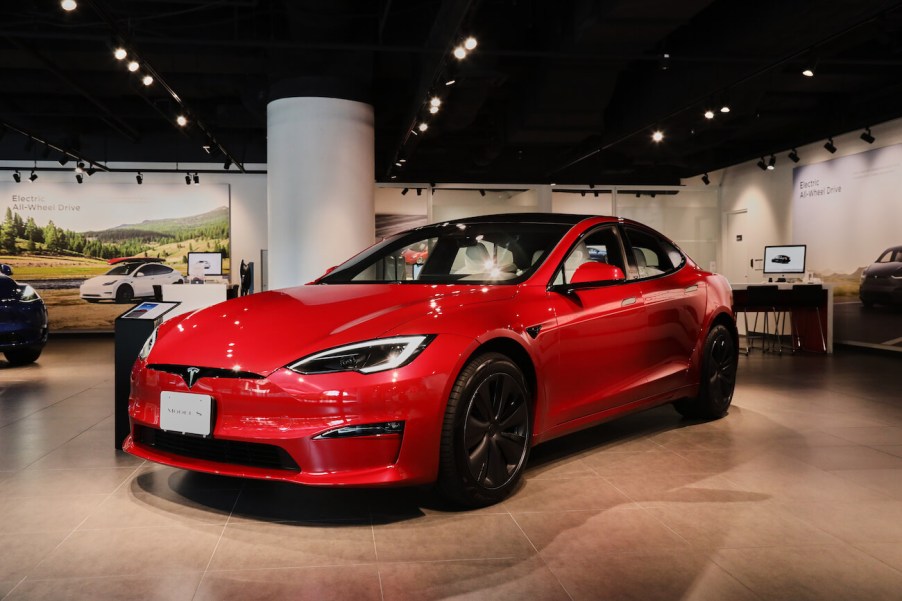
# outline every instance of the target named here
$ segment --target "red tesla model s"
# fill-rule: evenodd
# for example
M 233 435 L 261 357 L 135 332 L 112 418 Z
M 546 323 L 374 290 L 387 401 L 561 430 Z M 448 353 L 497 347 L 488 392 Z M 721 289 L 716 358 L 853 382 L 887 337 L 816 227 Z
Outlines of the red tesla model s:
M 733 395 L 737 365 L 737 341 L 730 286 L 723 277 L 703 271 L 664 236 L 638 223 L 617 218 L 543 214 L 477 217 L 416 228 L 382 241 L 308 285 L 247 296 L 169 320 L 148 339 L 134 367 L 129 410 L 132 428 L 123 449 L 140 457 L 189 470 L 328 486 L 368 486 L 437 483 L 444 495 L 466 506 L 498 503 L 517 486 L 532 445 L 629 413 L 670 402 L 685 416 L 716 419 L 726 414 Z M 422 265 L 405 261 L 405 252 L 427 248 Z

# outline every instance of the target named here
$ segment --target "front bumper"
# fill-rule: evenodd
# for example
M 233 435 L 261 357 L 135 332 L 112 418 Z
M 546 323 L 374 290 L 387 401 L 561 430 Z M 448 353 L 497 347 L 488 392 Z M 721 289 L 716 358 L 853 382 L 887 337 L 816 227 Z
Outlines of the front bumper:
M 882 303 L 891 304 L 902 304 L 902 279 L 887 277 L 880 277 L 878 278 L 868 278 L 862 282 L 859 292 L 860 299 L 864 302 Z
M 49 328 L 46 309 L 42 303 L 1 303 L 0 308 L 0 352 L 25 348 L 43 347 L 47 341 Z
M 446 401 L 466 349 L 472 341 L 457 336 L 439 336 L 410 364 L 399 369 L 370 374 L 349 373 L 302 375 L 283 368 L 262 379 L 214 377 L 200 378 L 190 390 L 180 375 L 152 369 L 139 360 L 133 371 L 129 411 L 132 431 L 122 448 L 129 453 L 153 461 L 185 469 L 232 476 L 289 481 L 309 485 L 342 486 L 369 486 L 430 483 L 437 477 L 439 445 Z M 214 406 L 214 419 L 211 437 L 160 431 L 160 391 L 187 392 L 212 395 Z M 400 433 L 335 437 L 319 436 L 342 427 L 404 422 Z

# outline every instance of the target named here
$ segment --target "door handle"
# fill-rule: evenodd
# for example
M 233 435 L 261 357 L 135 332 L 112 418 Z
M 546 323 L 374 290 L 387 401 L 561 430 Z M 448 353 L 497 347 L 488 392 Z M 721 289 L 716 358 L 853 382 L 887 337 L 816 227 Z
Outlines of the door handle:
M 690 293 L 694 292 L 698 290 L 698 285 L 696 284 L 697 285 L 692 285 L 684 289 L 684 293 Z
M 621 304 L 622 307 L 624 307 L 632 305 L 636 303 L 638 298 L 634 297 L 630 297 L 625 299 L 624 299 Z

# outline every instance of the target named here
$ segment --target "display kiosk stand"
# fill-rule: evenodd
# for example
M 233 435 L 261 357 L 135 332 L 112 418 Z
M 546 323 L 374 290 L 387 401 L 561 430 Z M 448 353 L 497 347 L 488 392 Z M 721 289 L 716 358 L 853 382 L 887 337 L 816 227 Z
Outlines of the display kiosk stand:
M 164 316 L 181 303 L 175 302 L 155 302 L 145 302 L 131 308 L 116 318 L 114 326 L 115 340 L 115 399 L 114 403 L 115 439 L 115 448 L 120 449 L 129 432 L 128 404 L 130 392 L 130 373 L 139 353 L 145 342 L 157 326 L 164 320 Z

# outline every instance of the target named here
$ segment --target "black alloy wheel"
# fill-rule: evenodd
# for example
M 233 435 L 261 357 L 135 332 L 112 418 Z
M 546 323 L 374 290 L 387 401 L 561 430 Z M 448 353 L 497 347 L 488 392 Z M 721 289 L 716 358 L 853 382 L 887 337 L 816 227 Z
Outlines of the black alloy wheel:
M 678 401 L 673 404 L 679 413 L 687 417 L 707 419 L 717 419 L 727 414 L 735 389 L 738 360 L 738 354 L 735 341 L 727 328 L 722 325 L 715 325 L 706 338 L 701 364 L 699 390 L 698 397 Z
M 529 403 L 530 397 L 521 370 L 503 354 L 489 353 L 478 357 L 469 363 L 461 373 L 450 396 L 443 430 L 439 486 L 446 496 L 463 505 L 474 507 L 497 503 L 511 493 L 519 481 L 529 453 L 531 426 Z
M 134 297 L 134 292 L 131 286 L 127 284 L 123 285 L 117 290 L 115 300 L 116 303 L 129 303 L 133 301 Z

